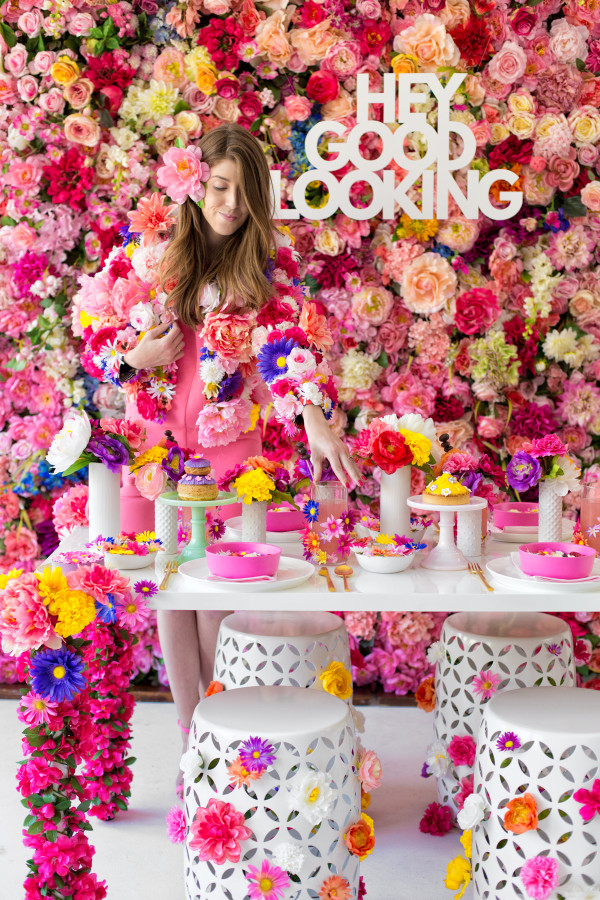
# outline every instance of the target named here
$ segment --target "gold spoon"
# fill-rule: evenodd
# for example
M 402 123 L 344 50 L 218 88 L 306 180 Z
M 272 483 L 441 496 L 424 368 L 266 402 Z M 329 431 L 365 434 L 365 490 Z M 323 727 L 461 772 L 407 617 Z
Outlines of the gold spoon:
M 337 566 L 334 570 L 334 574 L 335 574 L 343 578 L 344 584 L 344 589 L 346 592 L 350 592 L 350 587 L 349 589 L 347 579 L 353 575 L 353 570 L 351 566 L 344 564 Z
M 331 592 L 336 592 L 335 586 L 330 576 L 329 570 L 324 565 L 319 571 L 318 575 L 326 577 L 328 586 L 328 590 Z

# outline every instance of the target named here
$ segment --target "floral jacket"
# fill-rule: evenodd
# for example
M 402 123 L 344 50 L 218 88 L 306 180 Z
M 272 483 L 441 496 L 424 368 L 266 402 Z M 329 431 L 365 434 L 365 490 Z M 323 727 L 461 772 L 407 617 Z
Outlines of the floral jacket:
M 258 375 L 270 390 L 275 413 L 293 436 L 297 433 L 296 421 L 306 404 L 320 405 L 327 419 L 331 416 L 337 396 L 331 371 L 324 356 L 332 341 L 325 318 L 309 300 L 307 289 L 299 277 L 298 260 L 288 229 L 280 228 L 277 233 L 277 250 L 272 252 L 266 271 L 273 288 L 271 299 L 258 311 L 241 311 L 229 298 L 223 304 L 213 284 L 203 293 L 202 304 L 206 310 L 200 335 L 202 347 L 198 364 L 198 376 L 202 381 L 206 403 L 198 415 L 199 443 L 205 447 L 227 445 L 254 427 L 260 410 L 253 400 Z M 121 387 L 144 419 L 163 422 L 177 389 L 177 364 L 136 371 L 130 380 L 123 381 L 123 356 L 149 328 L 175 319 L 171 311 L 165 308 L 166 295 L 160 288 L 157 268 L 168 241 L 142 243 L 138 235 L 127 233 L 122 247 L 113 248 L 99 273 L 81 276 L 80 287 L 73 304 L 73 330 L 84 339 L 83 366 L 93 376 Z

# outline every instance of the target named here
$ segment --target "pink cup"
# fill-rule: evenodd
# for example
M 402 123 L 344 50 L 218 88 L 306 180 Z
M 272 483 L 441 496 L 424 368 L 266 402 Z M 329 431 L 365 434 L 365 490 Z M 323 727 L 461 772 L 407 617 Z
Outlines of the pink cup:
M 280 532 L 297 531 L 303 528 L 305 524 L 303 514 L 288 503 L 284 503 L 272 505 L 267 511 L 266 520 L 266 527 L 269 532 Z
M 281 549 L 273 545 L 253 542 L 218 542 L 206 547 L 206 559 L 209 570 L 215 576 L 232 579 L 243 579 L 264 576 L 274 576 L 277 571 L 281 554 Z M 223 551 L 237 552 L 242 550 L 248 552 L 258 552 L 264 555 L 257 557 L 249 557 L 224 555 Z
M 543 542 L 523 545 L 519 547 L 520 560 L 522 570 L 526 575 L 565 579 L 581 579 L 586 578 L 591 574 L 596 554 L 595 549 L 585 546 L 571 543 L 557 542 Z M 535 551 L 550 550 L 577 553 L 575 557 L 564 557 L 542 556 Z

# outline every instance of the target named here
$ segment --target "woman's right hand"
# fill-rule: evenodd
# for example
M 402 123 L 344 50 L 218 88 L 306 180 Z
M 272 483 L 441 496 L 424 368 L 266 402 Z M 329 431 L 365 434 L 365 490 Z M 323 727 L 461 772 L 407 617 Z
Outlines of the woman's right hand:
M 148 330 L 135 347 L 127 352 L 123 358 L 125 363 L 135 369 L 153 368 L 168 365 L 180 359 L 184 354 L 184 339 L 178 322 L 160 324 Z M 173 325 L 168 334 L 164 333 Z

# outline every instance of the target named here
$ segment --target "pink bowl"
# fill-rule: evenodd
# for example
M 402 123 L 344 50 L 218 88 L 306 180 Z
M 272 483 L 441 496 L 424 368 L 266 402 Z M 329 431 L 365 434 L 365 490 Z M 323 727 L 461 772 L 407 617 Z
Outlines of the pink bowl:
M 221 577 L 233 579 L 252 578 L 266 575 L 274 576 L 277 571 L 281 554 L 281 549 L 273 545 L 260 543 L 246 542 L 218 542 L 206 547 L 206 559 L 209 570 L 212 574 Z M 224 555 L 223 551 L 237 552 L 239 551 L 258 552 L 264 555 L 256 557 L 249 557 Z
M 494 505 L 493 517 L 494 523 L 498 528 L 526 526 L 538 526 L 538 503 L 528 502 L 505 502 Z
M 296 531 L 302 529 L 305 523 L 302 513 L 288 503 L 285 502 L 272 506 L 267 510 L 266 523 L 267 530 L 271 532 L 281 532 Z
M 543 542 L 520 545 L 519 550 L 522 571 L 528 575 L 537 575 L 562 579 L 579 579 L 588 577 L 591 573 L 596 555 L 596 551 L 592 548 L 578 544 L 558 542 Z M 576 557 L 562 557 L 542 556 L 535 552 L 541 550 L 556 550 L 565 552 L 576 553 Z

